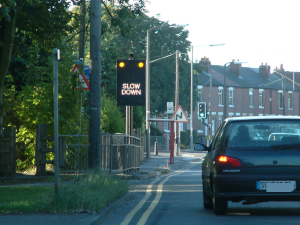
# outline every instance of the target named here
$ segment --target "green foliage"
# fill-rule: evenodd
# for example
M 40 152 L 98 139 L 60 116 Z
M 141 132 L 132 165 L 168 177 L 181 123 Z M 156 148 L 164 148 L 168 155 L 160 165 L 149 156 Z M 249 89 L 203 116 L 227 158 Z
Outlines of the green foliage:
M 150 135 L 153 136 L 162 136 L 163 135 L 160 129 L 156 127 L 151 124 L 150 129 Z
M 190 130 L 184 130 L 186 131 L 181 131 L 180 135 L 182 136 L 180 136 L 181 146 L 183 148 L 189 148 L 190 146 Z M 193 130 L 193 143 L 197 143 L 198 142 L 197 139 L 198 138 L 196 130 Z
M 54 117 L 53 78 L 52 58 L 48 58 L 50 63 L 43 66 L 39 65 L 38 57 L 39 53 L 39 48 L 35 45 L 30 48 L 30 55 L 28 63 L 29 67 L 24 75 L 26 82 L 19 92 L 16 92 L 12 76 L 8 76 L 4 97 L 5 112 L 4 119 L 4 125 L 9 125 L 16 126 L 17 130 L 17 165 L 19 170 L 24 170 L 28 167 L 34 164 L 35 149 L 36 127 L 37 124 L 49 124 L 48 136 L 53 136 Z M 68 63 L 68 54 L 61 53 L 66 62 L 63 64 L 59 63 L 59 130 L 60 134 L 68 134 L 87 133 L 87 114 L 81 113 L 82 93 L 76 89 L 72 89 L 70 81 L 74 75 L 70 70 L 73 63 Z
M 125 194 L 128 190 L 128 184 L 116 177 L 108 175 L 105 175 L 99 172 L 90 171 L 88 174 L 77 177 L 80 178 L 68 183 L 60 185 L 58 195 L 54 197 L 53 205 L 53 209 L 57 211 L 62 212 L 69 210 L 75 211 L 79 211 L 83 210 L 91 212 L 98 212 L 102 209 L 106 207 L 109 203 L 119 198 Z
M 125 129 L 125 119 L 120 110 L 116 105 L 116 103 L 113 99 L 109 97 L 104 95 L 101 99 L 101 130 L 102 132 L 111 133 L 124 133 Z
M 97 213 L 111 202 L 123 196 L 128 190 L 128 183 L 116 177 L 92 171 L 85 175 L 81 175 L 68 182 L 60 182 L 59 190 L 57 195 L 55 195 L 53 186 L 30 186 L 8 187 L 2 187 L 0 194 L 0 213 L 18 213 L 23 212 L 27 213 L 34 212 L 59 212 L 84 211 L 92 213 L 96 212 Z
M 144 123 L 143 114 L 144 114 L 143 107 L 139 106 L 135 106 L 134 108 L 133 106 L 133 128 L 142 128 Z
M 52 209 L 50 203 L 51 199 L 50 197 L 52 193 L 52 197 L 54 191 L 52 186 L 22 186 L 18 187 L 5 187 L 1 189 L 0 196 L 0 213 L 8 213 L 6 212 L 14 213 L 18 213 L 22 212 L 24 213 L 28 212 L 49 211 Z

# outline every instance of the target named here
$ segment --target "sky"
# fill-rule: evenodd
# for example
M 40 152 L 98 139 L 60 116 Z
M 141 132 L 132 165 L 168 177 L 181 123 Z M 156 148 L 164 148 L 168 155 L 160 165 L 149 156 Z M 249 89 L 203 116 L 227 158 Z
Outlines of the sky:
M 201 60 L 204 56 L 208 57 L 213 65 L 222 65 L 233 60 L 237 61 L 244 62 L 243 67 L 250 67 L 257 68 L 263 63 L 271 66 L 271 72 L 282 64 L 285 71 L 300 71 L 300 0 L 147 0 L 150 2 L 146 6 L 148 11 L 147 15 L 157 17 L 163 21 L 167 21 L 171 24 L 189 24 L 186 28 L 189 32 L 189 36 L 188 40 L 192 42 L 194 52 L 193 56 L 194 60 Z M 226 44 L 223 46 L 207 47 L 212 44 Z

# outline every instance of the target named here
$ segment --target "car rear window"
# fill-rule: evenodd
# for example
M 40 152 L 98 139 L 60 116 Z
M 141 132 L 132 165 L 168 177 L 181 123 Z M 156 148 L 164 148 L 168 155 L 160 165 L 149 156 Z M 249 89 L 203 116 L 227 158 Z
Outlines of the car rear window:
M 277 146 L 283 146 L 287 145 L 289 146 L 293 145 L 295 146 L 300 145 L 300 120 L 281 120 L 259 120 L 255 121 L 251 120 L 247 121 L 236 121 L 231 123 L 227 131 L 227 147 L 237 148 L 267 148 L 273 148 Z

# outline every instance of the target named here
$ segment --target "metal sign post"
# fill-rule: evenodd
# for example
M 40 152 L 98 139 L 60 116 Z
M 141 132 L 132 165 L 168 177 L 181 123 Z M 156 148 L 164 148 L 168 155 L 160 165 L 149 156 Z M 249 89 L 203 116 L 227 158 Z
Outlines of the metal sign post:
M 54 89 L 53 87 L 54 93 L 54 142 L 55 162 L 55 184 L 54 186 L 55 190 L 56 195 L 58 191 L 58 184 L 60 171 L 59 170 L 59 145 L 58 141 L 59 141 L 58 135 L 59 135 L 58 115 L 58 60 L 60 60 L 60 50 L 56 48 L 54 48 L 53 51 L 53 67 L 54 81 L 53 79 L 54 85 L 53 83 Z

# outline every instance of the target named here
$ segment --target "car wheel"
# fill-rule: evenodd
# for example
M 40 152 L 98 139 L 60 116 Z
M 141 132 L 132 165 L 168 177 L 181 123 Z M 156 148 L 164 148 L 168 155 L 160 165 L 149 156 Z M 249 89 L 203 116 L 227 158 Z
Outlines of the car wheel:
M 213 186 L 213 205 L 214 213 L 217 215 L 225 215 L 227 213 L 228 205 L 228 201 L 220 198 L 216 196 L 216 188 L 217 187 Z
M 203 207 L 206 209 L 213 209 L 213 203 L 211 198 L 207 196 L 204 186 L 204 183 L 203 186 Z

